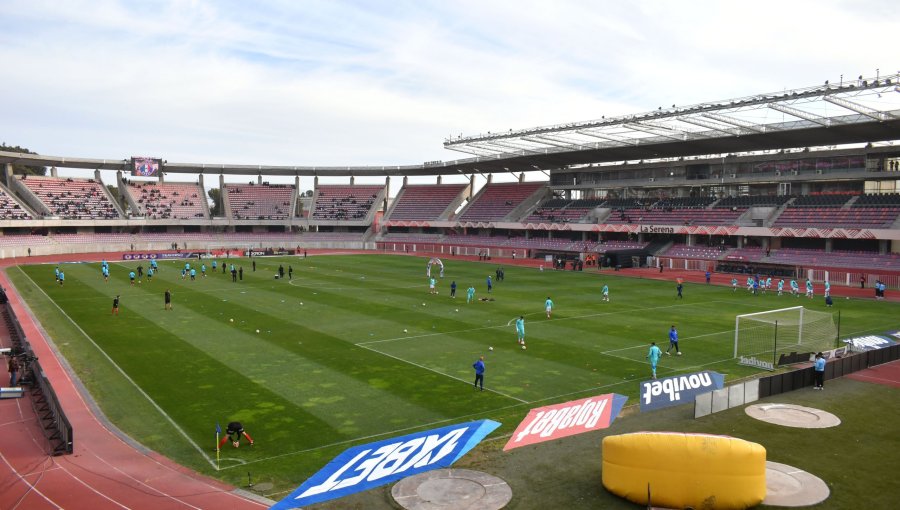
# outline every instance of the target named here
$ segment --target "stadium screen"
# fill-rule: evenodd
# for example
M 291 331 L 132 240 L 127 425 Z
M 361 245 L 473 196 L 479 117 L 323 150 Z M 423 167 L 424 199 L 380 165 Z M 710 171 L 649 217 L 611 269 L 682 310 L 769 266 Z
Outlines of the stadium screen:
M 158 158 L 144 157 L 132 157 L 132 176 L 154 176 L 159 172 L 162 164 L 162 160 Z

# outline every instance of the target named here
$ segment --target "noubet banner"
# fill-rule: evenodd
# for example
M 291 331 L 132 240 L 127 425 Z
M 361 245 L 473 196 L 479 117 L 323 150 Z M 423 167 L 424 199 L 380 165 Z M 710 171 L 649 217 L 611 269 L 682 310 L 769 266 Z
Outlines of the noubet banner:
M 661 379 L 642 382 L 640 392 L 641 396 L 640 405 L 642 412 L 687 403 L 692 403 L 697 395 L 723 388 L 724 384 L 724 375 L 710 371 L 704 371 L 696 373 L 674 376 Z
M 477 445 L 481 440 L 501 425 L 493 420 L 479 420 L 416 433 L 351 448 L 343 452 L 284 499 L 272 506 L 270 510 L 287 510 L 309 505 L 363 491 L 399 480 L 403 478 L 434 469 L 448 467 Z
M 615 394 L 607 394 L 564 403 L 532 409 L 513 434 L 511 438 L 505 446 L 504 451 L 527 445 L 535 444 L 572 435 L 608 428 L 619 413 L 627 400 L 626 396 Z

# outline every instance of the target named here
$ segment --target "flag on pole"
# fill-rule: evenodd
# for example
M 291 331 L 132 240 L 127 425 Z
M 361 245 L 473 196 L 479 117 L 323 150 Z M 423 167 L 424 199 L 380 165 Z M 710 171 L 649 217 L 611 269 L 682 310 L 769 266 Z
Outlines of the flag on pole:
M 219 460 L 220 454 L 219 441 L 219 437 L 222 431 L 220 426 L 218 422 L 216 422 L 216 467 L 218 471 L 219 469 Z

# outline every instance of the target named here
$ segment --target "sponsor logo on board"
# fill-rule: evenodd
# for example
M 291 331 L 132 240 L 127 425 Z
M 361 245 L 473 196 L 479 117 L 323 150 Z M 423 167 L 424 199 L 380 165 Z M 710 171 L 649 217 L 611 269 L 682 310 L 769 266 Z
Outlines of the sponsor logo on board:
M 269 510 L 287 510 L 309 505 L 363 491 L 399 480 L 403 478 L 434 469 L 448 467 L 478 444 L 481 440 L 501 424 L 491 420 L 480 420 L 407 435 L 351 448 L 343 452 L 284 499 L 273 506 Z
M 519 425 L 505 446 L 504 451 L 519 447 L 538 443 L 591 431 L 608 428 L 619 413 L 627 400 L 627 396 L 615 394 L 605 394 L 574 401 L 532 409 Z
M 697 373 L 675 376 L 657 380 L 645 381 L 641 383 L 640 399 L 641 412 L 692 402 L 697 395 L 724 387 L 724 375 L 709 370 Z
M 748 357 L 744 356 L 740 356 L 738 364 L 748 366 L 759 368 L 766 370 L 774 370 L 774 364 L 769 361 L 760 360 L 753 356 Z

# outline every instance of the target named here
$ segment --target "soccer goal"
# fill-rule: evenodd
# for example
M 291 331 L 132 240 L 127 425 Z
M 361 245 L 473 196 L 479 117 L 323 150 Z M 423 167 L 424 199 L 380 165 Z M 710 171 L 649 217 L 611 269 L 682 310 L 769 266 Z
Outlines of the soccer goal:
M 736 316 L 735 330 L 734 357 L 739 359 L 741 364 L 745 364 L 772 369 L 777 362 L 777 355 L 801 350 L 814 352 L 834 348 L 838 333 L 832 313 L 809 310 L 801 306 L 788 308 L 741 315 Z

